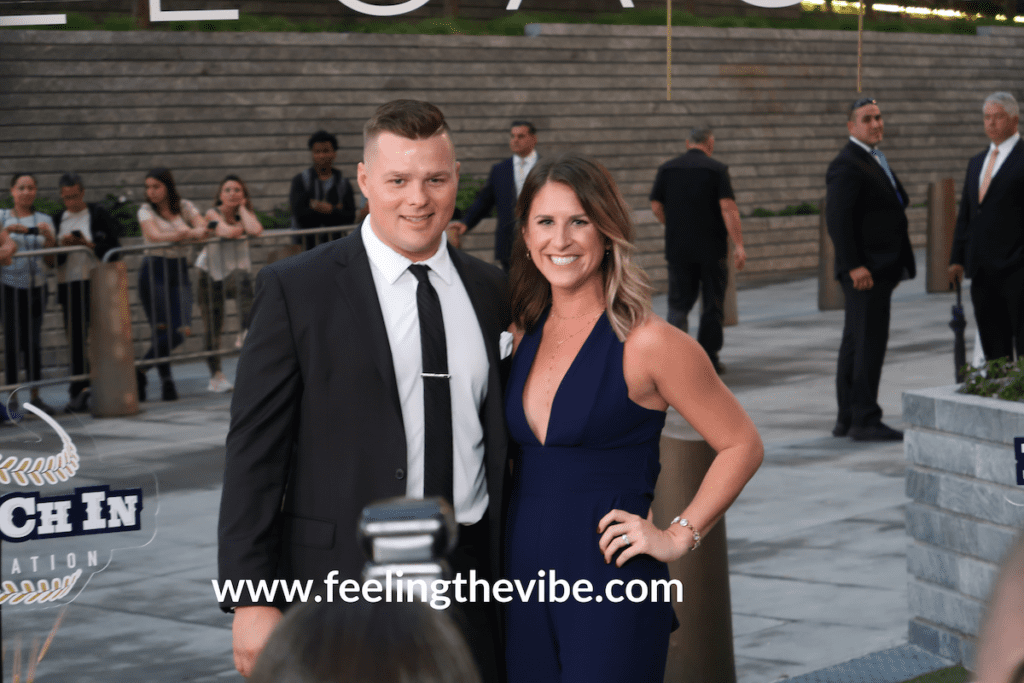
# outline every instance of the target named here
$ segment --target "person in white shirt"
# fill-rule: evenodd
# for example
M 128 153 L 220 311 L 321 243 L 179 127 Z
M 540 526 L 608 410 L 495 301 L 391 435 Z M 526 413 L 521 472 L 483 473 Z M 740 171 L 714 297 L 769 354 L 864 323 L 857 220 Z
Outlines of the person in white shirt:
M 254 296 L 250 270 L 249 238 L 261 235 L 263 228 L 254 213 L 248 188 L 239 176 L 231 174 L 225 177 L 220 184 L 215 206 L 206 213 L 207 225 L 223 241 L 209 243 L 201 252 L 196 262 L 199 272 L 197 296 L 204 324 L 205 347 L 209 351 L 219 351 L 223 326 L 225 301 L 229 296 L 237 301 L 240 331 L 236 345 L 240 347 L 248 322 Z M 211 355 L 207 359 L 211 374 L 208 390 L 223 394 L 234 387 L 222 372 L 220 355 Z

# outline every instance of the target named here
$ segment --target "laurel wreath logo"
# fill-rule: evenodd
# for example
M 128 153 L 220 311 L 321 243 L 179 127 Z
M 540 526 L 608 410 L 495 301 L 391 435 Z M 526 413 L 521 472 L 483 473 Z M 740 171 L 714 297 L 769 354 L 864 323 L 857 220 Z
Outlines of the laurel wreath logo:
M 41 578 L 36 585 L 30 580 L 21 580 L 21 589 L 12 581 L 2 581 L 3 591 L 0 595 L 0 605 L 7 604 L 32 604 L 50 602 L 58 600 L 66 595 L 72 590 L 82 573 L 80 568 L 73 574 L 49 581 Z
M 75 475 L 79 468 L 79 458 L 77 449 L 68 435 L 53 418 L 29 403 L 24 403 L 23 408 L 36 414 L 55 430 L 64 445 L 62 451 L 50 457 L 24 458 L 19 461 L 16 457 L 10 456 L 0 463 L 0 484 L 7 485 L 13 482 L 21 486 L 53 484 L 67 481 Z

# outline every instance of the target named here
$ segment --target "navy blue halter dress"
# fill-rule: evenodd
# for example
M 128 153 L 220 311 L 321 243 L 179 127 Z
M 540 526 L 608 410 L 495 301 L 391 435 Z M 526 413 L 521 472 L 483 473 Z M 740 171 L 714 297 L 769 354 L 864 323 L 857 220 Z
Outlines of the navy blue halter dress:
M 541 445 L 526 421 L 522 398 L 524 386 L 540 342 L 545 315 L 533 331 L 522 339 L 514 358 L 507 388 L 506 415 L 511 436 L 521 445 L 521 456 L 516 459 L 507 529 L 506 576 L 527 589 L 531 580 L 536 584 L 525 602 L 516 591 L 507 607 L 507 656 L 509 683 L 659 683 L 663 681 L 670 631 L 677 625 L 671 603 L 650 600 L 652 581 L 669 579 L 667 566 L 645 554 L 635 557 L 621 568 L 605 563 L 599 548 L 598 521 L 616 507 L 646 518 L 659 472 L 659 440 L 666 413 L 641 407 L 629 398 L 623 372 L 623 343 L 618 340 L 606 316 L 599 318 L 554 395 L 545 443 Z M 549 583 L 552 570 L 558 582 L 588 580 L 593 587 L 587 603 L 564 597 L 564 586 L 550 594 Z M 628 583 L 635 580 L 646 584 L 647 599 L 637 603 L 625 597 Z M 619 603 L 604 597 L 607 583 L 616 579 L 610 593 Z M 641 596 L 640 585 L 630 587 L 632 597 Z M 537 584 L 543 580 L 545 593 L 541 602 Z

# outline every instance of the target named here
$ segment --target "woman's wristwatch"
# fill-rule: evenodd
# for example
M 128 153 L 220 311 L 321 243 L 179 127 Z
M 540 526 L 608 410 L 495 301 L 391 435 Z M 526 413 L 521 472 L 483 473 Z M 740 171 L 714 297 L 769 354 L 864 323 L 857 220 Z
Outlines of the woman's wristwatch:
M 675 524 L 677 523 L 681 526 L 691 530 L 693 536 L 694 544 L 690 551 L 695 550 L 700 547 L 701 537 L 699 531 L 686 519 L 677 516 L 672 520 L 671 524 Z

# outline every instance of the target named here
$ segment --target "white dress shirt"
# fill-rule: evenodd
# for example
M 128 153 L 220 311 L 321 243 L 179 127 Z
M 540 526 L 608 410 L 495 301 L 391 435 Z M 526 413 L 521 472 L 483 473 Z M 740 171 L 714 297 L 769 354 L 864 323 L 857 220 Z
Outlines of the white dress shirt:
M 92 267 L 95 262 L 89 255 L 79 252 L 73 252 L 67 255 L 67 260 L 57 268 L 57 278 L 59 283 L 64 284 L 76 281 L 90 280 Z M 62 238 L 78 230 L 87 241 L 93 242 L 93 236 L 91 230 L 91 218 L 88 208 L 78 212 L 73 213 L 67 210 L 63 212 L 58 234 L 56 238 L 59 247 Z
M 514 179 L 517 198 L 522 191 L 526 177 L 537 163 L 538 157 L 536 150 L 532 150 L 528 156 L 524 157 L 513 155 L 512 159 L 513 163 Z
M 429 278 L 439 297 L 445 326 L 452 409 L 453 459 L 453 492 L 456 521 L 465 524 L 477 523 L 483 516 L 489 503 L 484 458 L 484 431 L 479 416 L 488 388 L 489 363 L 482 331 L 465 287 L 448 253 L 446 238 L 442 233 L 441 246 L 433 256 L 419 263 L 430 267 Z M 415 498 L 423 497 L 424 471 L 424 412 L 422 372 L 422 352 L 416 295 L 418 282 L 408 268 L 413 262 L 388 247 L 373 231 L 372 214 L 363 221 L 361 234 L 370 263 L 374 283 L 383 315 L 395 371 L 407 444 L 406 495 Z
M 872 155 L 876 162 L 881 166 L 881 161 L 876 155 L 872 154 L 875 149 L 874 147 L 870 146 L 858 139 L 850 135 L 849 139 L 858 145 L 867 152 Z
M 1020 134 L 1016 133 L 1009 138 L 998 145 L 999 152 L 995 160 L 991 175 L 993 180 L 1009 154 L 1020 138 Z M 991 141 L 979 174 L 979 190 L 984 179 L 986 168 L 990 161 L 992 150 L 998 147 Z

